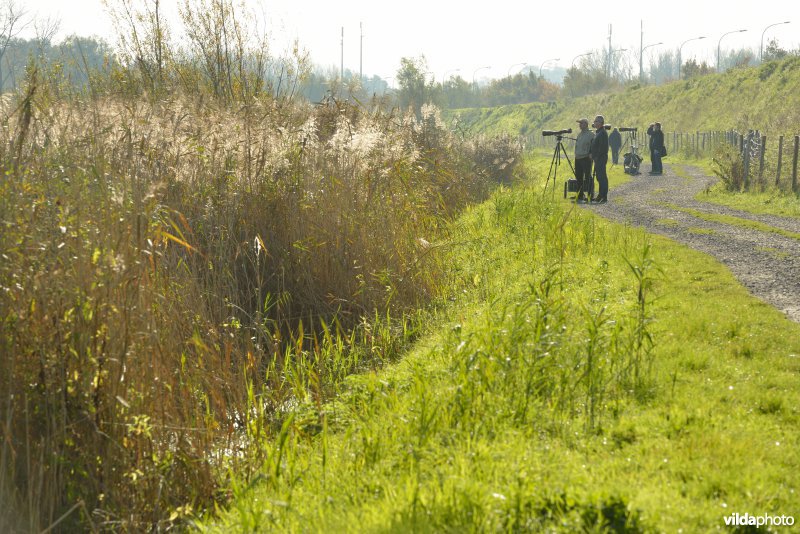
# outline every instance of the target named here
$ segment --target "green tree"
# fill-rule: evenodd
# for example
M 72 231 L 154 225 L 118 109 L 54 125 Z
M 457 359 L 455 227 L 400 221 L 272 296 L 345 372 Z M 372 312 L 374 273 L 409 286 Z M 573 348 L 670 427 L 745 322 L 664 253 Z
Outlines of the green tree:
M 397 73 L 397 81 L 400 88 L 399 95 L 399 102 L 402 108 L 411 107 L 416 115 L 419 116 L 422 105 L 431 99 L 433 86 L 427 83 L 425 75 L 428 71 L 427 62 L 424 56 L 415 58 L 401 58 L 401 66 Z
M 775 39 L 771 39 L 768 43 L 764 51 L 763 56 L 764 61 L 778 60 L 786 57 L 789 53 L 788 51 L 780 47 L 778 41 Z
M 695 59 L 690 59 L 683 64 L 681 72 L 682 77 L 686 79 L 694 77 L 707 75 L 715 72 L 715 68 L 709 65 L 705 62 L 698 64 Z

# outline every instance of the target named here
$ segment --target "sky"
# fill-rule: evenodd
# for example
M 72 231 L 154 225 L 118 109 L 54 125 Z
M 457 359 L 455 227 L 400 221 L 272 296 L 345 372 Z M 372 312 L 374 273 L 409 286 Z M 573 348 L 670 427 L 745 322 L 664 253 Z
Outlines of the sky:
M 692 58 L 715 65 L 718 42 L 723 50 L 750 48 L 757 53 L 764 33 L 764 44 L 775 38 L 783 49 L 800 49 L 800 2 L 765 0 L 741 3 L 700 0 L 678 0 L 655 2 L 577 0 L 569 1 L 495 0 L 476 3 L 426 0 L 403 0 L 378 2 L 371 0 L 245 0 L 246 5 L 261 17 L 270 35 L 273 53 L 282 53 L 295 38 L 309 51 L 314 64 L 339 70 L 342 59 L 342 28 L 344 32 L 343 67 L 357 73 L 361 67 L 365 76 L 395 77 L 401 58 L 425 56 L 430 76 L 438 81 L 456 74 L 469 81 L 501 78 L 529 66 L 536 72 L 554 67 L 569 68 L 576 56 L 607 47 L 610 25 L 612 49 L 623 50 L 638 71 L 639 50 L 642 30 L 644 45 L 663 43 L 646 49 L 643 60 L 646 72 L 649 58 L 667 50 L 677 51 L 681 44 L 683 61 Z M 69 34 L 96 35 L 114 42 L 113 26 L 100 0 L 15 0 L 31 14 L 61 20 L 56 40 Z M 161 0 L 174 10 L 179 0 Z M 748 31 L 725 34 L 742 28 Z M 704 35 L 705 39 L 687 41 Z M 790 24 L 769 25 L 786 21 Z

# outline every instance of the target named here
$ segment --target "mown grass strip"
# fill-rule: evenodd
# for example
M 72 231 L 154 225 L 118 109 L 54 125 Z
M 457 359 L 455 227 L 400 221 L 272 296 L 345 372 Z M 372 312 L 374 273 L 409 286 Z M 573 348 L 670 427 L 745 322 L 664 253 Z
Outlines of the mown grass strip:
M 790 231 L 772 226 L 758 221 L 754 221 L 733 216 L 709 213 L 694 209 L 684 207 L 671 203 L 661 203 L 659 204 L 669 208 L 695 217 L 702 220 L 746 228 L 768 233 L 772 233 L 786 237 L 791 239 L 800 240 L 800 233 Z

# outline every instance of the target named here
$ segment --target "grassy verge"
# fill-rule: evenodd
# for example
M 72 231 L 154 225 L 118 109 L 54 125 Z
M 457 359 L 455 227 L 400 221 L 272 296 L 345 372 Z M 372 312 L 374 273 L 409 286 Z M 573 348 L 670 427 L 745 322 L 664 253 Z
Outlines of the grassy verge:
M 743 227 L 765 232 L 774 233 L 792 239 L 800 240 L 800 233 L 789 231 L 759 222 L 728 215 L 722 215 L 703 212 L 702 211 L 683 207 L 669 203 L 662 204 L 674 210 L 688 214 L 703 220 L 724 224 Z
M 775 215 L 790 217 L 800 217 L 800 197 L 783 187 L 778 187 L 773 184 L 762 183 L 747 192 L 732 191 L 722 182 L 718 182 L 697 195 L 697 200 L 708 202 L 755 214 Z M 688 174 L 686 166 L 690 165 L 699 168 L 708 176 L 714 176 L 715 166 L 712 159 L 706 158 L 682 158 L 671 158 L 674 172 L 679 176 Z
M 508 531 L 548 530 L 705 531 L 721 528 L 731 512 L 799 516 L 795 474 L 800 466 L 796 375 L 800 368 L 800 328 L 746 293 L 725 268 L 704 255 L 634 229 L 609 223 L 541 193 L 541 180 L 531 187 L 501 191 L 462 217 L 441 249 L 448 253 L 450 296 L 431 317 L 432 329 L 401 362 L 381 371 L 351 377 L 335 402 L 325 405 L 304 404 L 287 416 L 258 477 L 238 481 L 230 507 L 214 522 L 201 525 L 207 531 Z

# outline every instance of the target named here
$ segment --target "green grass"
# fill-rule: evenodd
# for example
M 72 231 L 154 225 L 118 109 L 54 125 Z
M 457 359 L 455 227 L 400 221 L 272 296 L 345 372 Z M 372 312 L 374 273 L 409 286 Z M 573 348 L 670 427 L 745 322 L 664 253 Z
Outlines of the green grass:
M 800 365 L 800 327 L 748 294 L 718 262 L 667 240 L 608 222 L 541 193 L 544 175 L 537 171 L 538 180 L 527 187 L 501 191 L 460 218 L 441 250 L 447 251 L 450 296 L 431 314 L 430 330 L 400 362 L 381 371 L 350 377 L 341 395 L 329 405 L 303 404 L 287 416 L 258 477 L 237 481 L 229 509 L 201 528 L 210 531 L 466 532 L 505 531 L 708 531 L 723 528 L 723 517 L 731 513 L 800 515 L 797 497 L 800 392 L 795 384 Z
M 655 121 L 662 122 L 670 147 L 672 132 L 699 132 L 734 130 L 745 132 L 751 129 L 761 131 L 768 136 L 767 163 L 764 182 L 756 185 L 745 194 L 729 192 L 719 185 L 710 189 L 699 199 L 755 213 L 800 217 L 800 198 L 788 191 L 791 180 L 790 141 L 784 143 L 783 170 L 780 187 L 774 187 L 778 135 L 790 140 L 798 133 L 797 126 L 800 122 L 800 58 L 791 57 L 750 68 L 734 69 L 725 73 L 705 76 L 654 86 L 632 85 L 619 93 L 594 95 L 548 103 L 535 103 L 484 109 L 452 110 L 445 112 L 446 118 L 456 117 L 472 131 L 487 134 L 533 135 L 537 148 L 544 142 L 540 135 L 541 130 L 574 127 L 575 117 L 604 114 L 608 124 L 643 128 Z M 666 161 L 681 173 L 679 165 L 700 165 L 710 177 L 714 175 L 710 152 L 700 154 L 688 147 L 672 151 Z
M 689 208 L 685 208 L 671 203 L 664 203 L 662 204 L 674 210 L 682 212 L 703 220 L 752 229 L 759 231 L 777 234 L 791 239 L 800 240 L 800 233 L 789 231 L 759 222 L 728 215 L 709 213 Z

